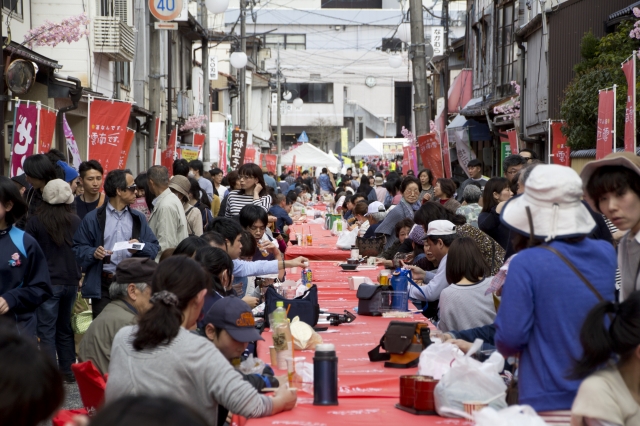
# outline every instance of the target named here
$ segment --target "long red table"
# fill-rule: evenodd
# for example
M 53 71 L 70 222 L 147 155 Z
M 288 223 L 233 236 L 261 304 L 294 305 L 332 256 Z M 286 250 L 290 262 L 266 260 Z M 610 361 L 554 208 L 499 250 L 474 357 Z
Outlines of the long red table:
M 325 343 L 334 343 L 338 358 L 339 406 L 313 406 L 312 384 L 305 384 L 299 389 L 297 406 L 292 410 L 268 418 L 247 420 L 246 424 L 252 426 L 275 425 L 321 426 L 326 425 L 382 425 L 400 423 L 407 425 L 469 425 L 465 420 L 444 418 L 436 416 L 415 416 L 397 409 L 393 406 L 399 401 L 399 375 L 416 374 L 418 368 L 402 369 L 385 368 L 383 362 L 370 362 L 366 353 L 377 345 L 392 318 L 358 316 L 354 323 L 328 327 L 330 332 L 321 332 L 320 335 Z M 335 262 L 311 262 L 310 266 L 314 272 L 314 283 L 318 286 L 319 302 L 322 309 L 334 313 L 342 313 L 346 309 L 353 313 L 358 304 L 355 291 L 348 290 L 348 277 L 352 275 L 367 276 L 374 279 L 380 270 L 343 273 Z M 266 331 L 263 335 L 265 342 L 259 342 L 258 351 L 260 358 L 270 363 L 269 346 L 273 345 L 270 331 Z M 306 362 L 313 363 L 313 350 L 295 351 L 295 357 L 304 357 Z M 427 321 L 424 317 L 416 315 L 406 321 Z M 276 374 L 286 373 L 276 369 Z
M 337 236 L 332 236 L 329 230 L 323 229 L 323 225 L 311 223 L 305 223 L 303 224 L 293 224 L 296 234 L 304 233 L 305 237 L 310 231 L 312 236 L 312 246 L 300 245 L 292 245 L 288 246 L 285 255 L 285 259 L 289 260 L 301 256 L 303 256 L 311 260 L 322 261 L 344 261 L 350 257 L 350 250 L 341 250 L 336 248 Z

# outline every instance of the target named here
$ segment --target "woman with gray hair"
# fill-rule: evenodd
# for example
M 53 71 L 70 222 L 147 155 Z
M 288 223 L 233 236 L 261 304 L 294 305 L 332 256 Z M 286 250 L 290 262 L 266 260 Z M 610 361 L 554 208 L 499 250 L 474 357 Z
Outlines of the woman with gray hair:
M 463 195 L 463 205 L 457 209 L 456 214 L 465 216 L 467 223 L 477 228 L 478 228 L 478 218 L 483 208 L 478 204 L 482 196 L 482 191 L 478 182 L 471 182 L 464 188 Z

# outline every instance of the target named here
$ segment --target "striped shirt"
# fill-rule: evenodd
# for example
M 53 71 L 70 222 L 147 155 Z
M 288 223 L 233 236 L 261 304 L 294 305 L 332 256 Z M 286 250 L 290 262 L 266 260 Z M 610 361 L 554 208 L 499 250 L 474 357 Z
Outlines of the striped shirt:
M 268 195 L 262 196 L 258 199 L 254 201 L 253 194 L 247 195 L 240 194 L 240 190 L 235 190 L 230 192 L 227 198 L 227 202 L 225 214 L 225 217 L 231 217 L 238 216 L 243 207 L 248 204 L 253 204 L 262 207 L 268 212 L 271 206 L 271 197 Z

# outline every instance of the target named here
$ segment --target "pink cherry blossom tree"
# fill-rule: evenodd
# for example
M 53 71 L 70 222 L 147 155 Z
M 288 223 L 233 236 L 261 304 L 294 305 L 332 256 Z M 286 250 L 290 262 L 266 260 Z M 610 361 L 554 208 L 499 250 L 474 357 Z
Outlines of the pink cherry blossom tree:
M 73 16 L 56 23 L 47 20 L 44 24 L 30 30 L 26 34 L 23 43 L 31 48 L 34 46 L 47 46 L 54 47 L 63 42 L 72 43 L 80 40 L 81 38 L 89 35 L 88 25 L 90 20 L 85 13 L 79 15 Z
M 196 116 L 190 116 L 180 128 L 180 131 L 186 131 L 190 130 L 199 129 L 204 125 L 206 117 L 205 115 L 200 115 Z

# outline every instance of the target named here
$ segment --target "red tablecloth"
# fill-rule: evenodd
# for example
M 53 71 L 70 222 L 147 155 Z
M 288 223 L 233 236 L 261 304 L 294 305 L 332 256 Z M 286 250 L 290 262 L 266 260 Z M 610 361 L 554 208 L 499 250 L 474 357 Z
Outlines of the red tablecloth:
M 391 319 L 379 317 L 359 316 L 353 323 L 329 327 L 329 332 L 319 333 L 325 343 L 335 344 L 338 359 L 339 405 L 329 407 L 313 406 L 312 386 L 304 385 L 298 392 L 298 404 L 294 410 L 264 419 L 253 419 L 247 422 L 251 426 L 258 425 L 293 425 L 310 426 L 333 425 L 382 425 L 395 423 L 429 425 L 467 425 L 464 420 L 446 419 L 436 416 L 415 416 L 393 408 L 399 398 L 399 375 L 416 374 L 418 368 L 402 369 L 385 368 L 383 362 L 370 362 L 366 353 L 378 344 Z M 319 291 L 319 301 L 321 309 L 334 313 L 341 313 L 346 309 L 353 312 L 358 303 L 355 291 L 348 290 L 348 274 L 343 274 L 333 262 L 311 262 L 311 268 L 320 272 L 319 279 L 314 279 Z M 263 335 L 265 342 L 259 342 L 258 351 L 260 358 L 269 362 L 270 358 L 268 348 L 272 343 L 271 333 L 267 330 Z M 295 351 L 295 357 L 304 357 L 307 362 L 313 363 L 313 351 Z M 427 321 L 424 317 L 416 315 L 406 321 Z M 331 270 L 335 278 L 330 281 Z M 378 271 L 366 271 L 376 275 Z M 276 369 L 277 374 L 285 373 Z
M 381 266 L 374 269 L 367 269 L 355 271 L 344 271 L 336 265 L 340 262 L 334 261 L 310 261 L 310 267 L 312 270 L 314 283 L 324 283 L 323 287 L 348 289 L 347 281 L 350 276 L 359 276 L 368 277 L 375 282 L 379 273 L 384 268 Z M 298 279 L 301 272 L 302 271 L 298 268 L 295 273 L 291 272 L 291 277 Z M 289 276 L 289 270 L 287 274 Z
M 329 230 L 324 230 L 322 225 L 318 224 L 308 224 L 292 225 L 297 235 L 302 233 L 306 236 L 310 232 L 312 236 L 312 246 L 306 246 L 292 245 L 288 246 L 285 255 L 285 259 L 293 259 L 299 256 L 304 256 L 311 260 L 324 261 L 346 261 L 350 256 L 350 250 L 341 250 L 336 248 L 337 236 L 332 236 Z

